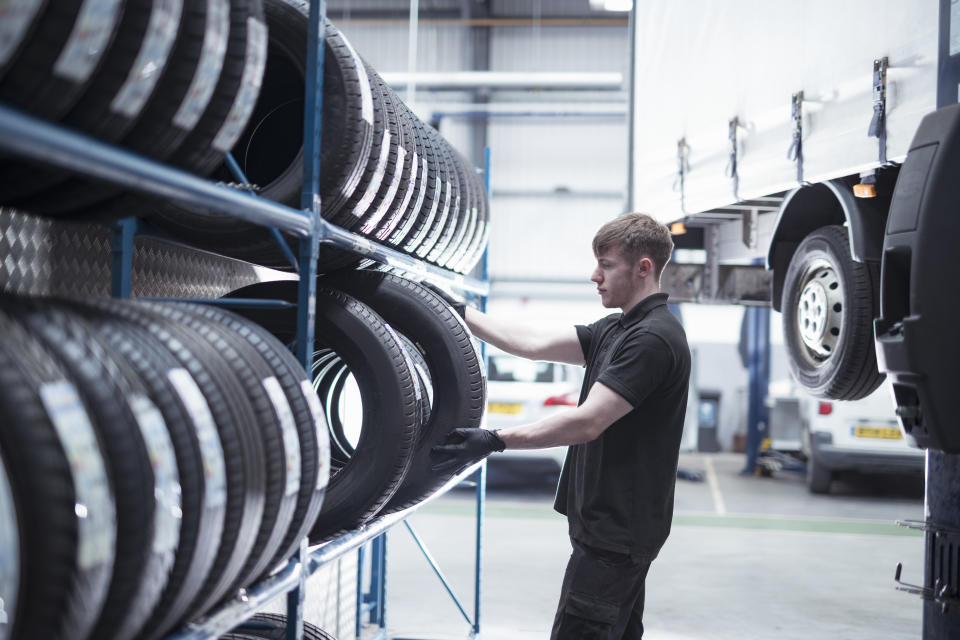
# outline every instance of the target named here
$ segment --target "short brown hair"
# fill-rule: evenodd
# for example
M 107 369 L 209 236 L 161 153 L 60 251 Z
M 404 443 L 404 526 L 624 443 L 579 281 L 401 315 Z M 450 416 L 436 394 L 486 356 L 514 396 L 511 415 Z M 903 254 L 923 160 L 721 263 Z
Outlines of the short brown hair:
M 645 213 L 626 213 L 604 224 L 594 236 L 592 245 L 594 254 L 598 256 L 611 248 L 619 248 L 625 258 L 633 263 L 645 256 L 653 261 L 655 275 L 658 279 L 671 256 L 674 246 L 669 229 Z

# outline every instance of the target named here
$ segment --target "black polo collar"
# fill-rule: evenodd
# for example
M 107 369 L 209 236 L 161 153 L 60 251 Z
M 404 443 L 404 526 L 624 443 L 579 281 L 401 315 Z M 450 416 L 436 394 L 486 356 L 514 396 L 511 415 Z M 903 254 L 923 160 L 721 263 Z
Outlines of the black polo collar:
M 650 295 L 643 299 L 627 312 L 623 313 L 618 321 L 621 326 L 626 328 L 640 321 L 652 310 L 657 307 L 667 303 L 668 293 L 659 292 Z

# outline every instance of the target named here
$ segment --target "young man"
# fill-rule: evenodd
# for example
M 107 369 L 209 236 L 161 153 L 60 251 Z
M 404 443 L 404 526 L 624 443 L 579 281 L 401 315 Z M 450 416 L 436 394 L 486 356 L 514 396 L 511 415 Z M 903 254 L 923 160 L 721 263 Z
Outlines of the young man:
M 573 551 L 564 578 L 552 636 L 554 640 L 641 639 L 645 578 L 649 567 L 668 535 L 672 518 L 675 477 L 687 399 L 691 358 L 682 326 L 666 306 L 667 295 L 659 291 L 660 276 L 674 249 L 668 229 L 644 214 L 630 213 L 603 225 L 592 240 L 597 265 L 591 277 L 605 307 L 622 310 L 593 323 L 550 332 L 535 326 L 517 326 L 467 307 L 464 318 L 477 337 L 507 352 L 527 358 L 587 365 L 578 407 L 533 423 L 503 430 L 456 429 L 445 444 L 434 449 L 439 468 L 457 468 L 505 448 L 528 449 L 570 445 L 558 487 L 555 510 L 567 516 Z

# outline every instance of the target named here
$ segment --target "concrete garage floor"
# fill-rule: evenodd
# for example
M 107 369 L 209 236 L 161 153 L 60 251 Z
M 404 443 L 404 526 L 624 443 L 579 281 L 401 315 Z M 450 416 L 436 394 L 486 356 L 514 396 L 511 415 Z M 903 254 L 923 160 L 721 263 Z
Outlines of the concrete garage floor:
M 921 610 L 919 598 L 894 590 L 893 575 L 897 561 L 904 562 L 903 581 L 920 582 L 923 544 L 921 534 L 894 525 L 896 519 L 923 519 L 922 480 L 891 477 L 861 477 L 835 483 L 831 496 L 811 496 L 798 474 L 780 473 L 770 478 L 740 477 L 744 456 L 732 454 L 684 454 L 680 467 L 705 472 L 707 482 L 677 481 L 675 528 L 648 576 L 645 622 L 648 640 L 733 640 L 796 639 L 889 640 L 921 637 Z M 538 640 L 548 638 L 565 564 L 570 551 L 564 519 L 552 511 L 552 483 L 541 476 L 523 479 L 524 489 L 492 488 L 507 464 L 491 464 L 491 485 L 487 505 L 481 637 L 487 640 Z M 392 530 L 388 539 L 388 637 L 430 640 L 467 638 L 469 628 L 401 525 Z M 424 539 L 468 611 L 473 611 L 474 491 L 457 490 L 425 507 L 409 520 Z

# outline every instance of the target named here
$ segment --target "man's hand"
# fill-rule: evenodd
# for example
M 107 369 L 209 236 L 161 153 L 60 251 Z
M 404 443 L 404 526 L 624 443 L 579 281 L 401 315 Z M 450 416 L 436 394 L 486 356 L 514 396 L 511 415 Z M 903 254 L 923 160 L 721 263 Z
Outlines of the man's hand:
M 424 281 L 420 283 L 446 302 L 460 317 L 465 319 L 466 309 L 466 303 L 458 300 L 439 287 L 427 281 Z
M 456 428 L 448 435 L 444 444 L 435 446 L 431 449 L 432 456 L 439 461 L 432 465 L 432 470 L 436 472 L 444 472 L 454 470 L 458 470 L 484 458 L 494 452 L 502 452 L 505 448 L 505 444 L 496 431 L 489 430 L 482 428 Z

